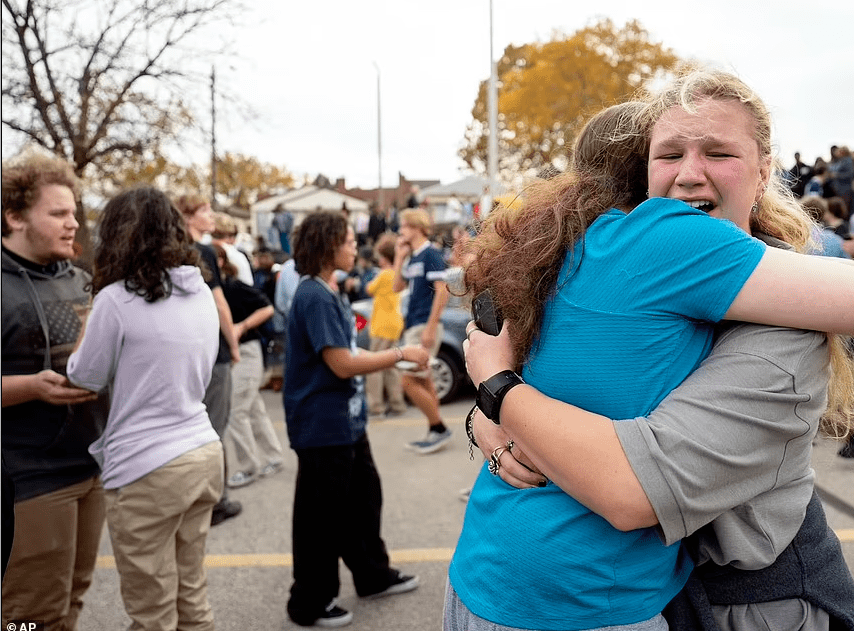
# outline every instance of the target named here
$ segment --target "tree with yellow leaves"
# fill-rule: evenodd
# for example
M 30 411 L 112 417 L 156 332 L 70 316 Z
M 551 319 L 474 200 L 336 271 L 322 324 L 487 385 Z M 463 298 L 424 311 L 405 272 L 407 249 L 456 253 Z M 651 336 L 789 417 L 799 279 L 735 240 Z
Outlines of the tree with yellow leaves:
M 500 177 L 507 181 L 518 175 L 533 175 L 549 167 L 562 169 L 575 135 L 586 119 L 602 108 L 628 99 L 647 82 L 663 75 L 675 68 L 679 58 L 661 44 L 652 42 L 648 32 L 634 19 L 618 30 L 611 20 L 604 19 L 569 36 L 557 35 L 549 42 L 507 47 L 498 64 L 498 161 Z M 485 172 L 487 160 L 487 81 L 482 81 L 472 112 L 473 120 L 465 133 L 465 144 L 459 151 L 460 157 L 476 172 Z
M 210 180 L 210 165 L 181 166 L 168 160 L 161 154 L 149 156 L 129 156 L 120 160 L 104 160 L 101 165 L 101 178 L 91 181 L 92 190 L 106 199 L 129 187 L 146 184 L 156 186 L 169 194 L 175 195 L 188 191 L 199 191 L 205 189 Z M 218 200 L 226 197 L 228 205 L 248 209 L 255 201 L 283 188 L 293 187 L 295 177 L 284 167 L 262 162 L 255 157 L 227 152 L 216 162 L 216 186 Z

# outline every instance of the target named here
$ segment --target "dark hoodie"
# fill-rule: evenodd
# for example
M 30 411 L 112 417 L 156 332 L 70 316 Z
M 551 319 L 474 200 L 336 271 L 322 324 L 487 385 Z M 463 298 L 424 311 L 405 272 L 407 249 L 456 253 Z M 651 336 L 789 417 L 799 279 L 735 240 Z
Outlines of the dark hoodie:
M 90 299 L 85 289 L 89 276 L 66 260 L 44 268 L 23 262 L 4 248 L 2 252 L 2 376 L 34 374 L 48 368 L 65 376 L 66 365 L 77 339 L 81 324 L 74 307 L 87 305 Z M 77 405 L 54 405 L 38 400 L 2 408 L 2 454 L 16 487 L 16 502 L 39 496 L 82 481 L 98 474 L 98 467 L 88 452 L 88 447 L 103 431 L 109 410 L 109 401 L 105 392 L 95 401 Z

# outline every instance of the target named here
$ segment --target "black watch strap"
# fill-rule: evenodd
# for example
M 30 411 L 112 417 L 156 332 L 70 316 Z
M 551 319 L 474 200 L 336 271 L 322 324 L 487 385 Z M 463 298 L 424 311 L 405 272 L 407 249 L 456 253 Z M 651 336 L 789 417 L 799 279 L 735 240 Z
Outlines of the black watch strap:
M 516 386 L 524 383 L 521 377 L 511 370 L 507 370 L 500 372 L 481 383 L 478 389 L 476 402 L 479 409 L 489 418 L 495 423 L 499 424 L 499 414 L 501 405 L 505 396 L 509 390 Z

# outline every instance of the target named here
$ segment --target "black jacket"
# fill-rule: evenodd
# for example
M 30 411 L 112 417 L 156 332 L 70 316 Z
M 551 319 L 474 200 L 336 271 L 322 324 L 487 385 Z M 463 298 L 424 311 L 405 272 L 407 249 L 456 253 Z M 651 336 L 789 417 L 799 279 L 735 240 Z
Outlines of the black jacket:
M 752 571 L 706 563 L 695 568 L 687 584 L 665 610 L 664 615 L 671 629 L 682 631 L 713 631 L 718 628 L 712 616 L 711 604 L 736 605 L 799 598 L 817 605 L 829 614 L 831 631 L 854 631 L 854 581 L 844 559 L 839 541 L 828 525 L 820 500 L 814 491 L 801 527 L 795 538 L 770 567 Z M 691 550 L 691 536 L 684 542 Z
M 73 306 L 88 304 L 89 296 L 85 289 L 89 277 L 84 271 L 63 260 L 42 273 L 19 263 L 4 250 L 2 254 L 2 375 L 27 375 L 49 369 L 64 375 L 67 362 L 77 339 L 81 324 Z M 77 405 L 54 405 L 37 400 L 2 408 L 2 454 L 15 485 L 16 502 L 48 493 L 82 481 L 99 473 L 99 468 L 88 452 L 88 447 L 103 431 L 109 411 L 109 401 L 105 392 L 96 401 Z

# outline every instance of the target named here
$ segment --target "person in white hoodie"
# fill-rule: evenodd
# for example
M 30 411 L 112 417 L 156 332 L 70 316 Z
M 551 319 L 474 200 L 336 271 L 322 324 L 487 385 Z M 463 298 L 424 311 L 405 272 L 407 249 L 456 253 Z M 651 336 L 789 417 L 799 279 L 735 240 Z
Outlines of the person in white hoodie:
M 198 253 L 180 215 L 167 196 L 155 188 L 144 187 L 122 193 L 107 204 L 102 214 L 92 280 L 93 299 L 91 311 L 66 369 L 71 383 L 96 392 L 110 388 L 112 403 L 104 435 L 90 446 L 90 452 L 101 467 L 106 497 L 106 513 L 125 608 L 132 621 L 131 629 L 159 630 L 189 628 L 208 631 L 214 629 L 203 562 L 212 509 L 221 496 L 223 484 L 223 454 L 220 439 L 212 427 L 203 399 L 215 363 L 219 325 L 215 302 L 200 270 Z

